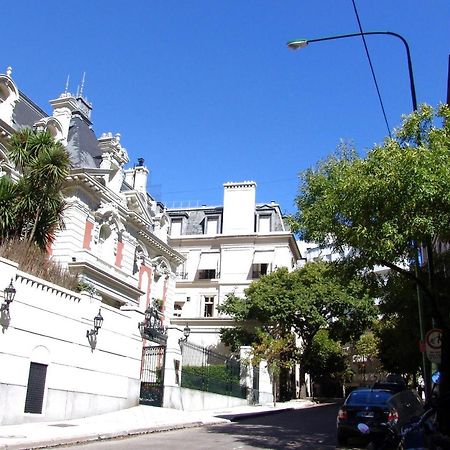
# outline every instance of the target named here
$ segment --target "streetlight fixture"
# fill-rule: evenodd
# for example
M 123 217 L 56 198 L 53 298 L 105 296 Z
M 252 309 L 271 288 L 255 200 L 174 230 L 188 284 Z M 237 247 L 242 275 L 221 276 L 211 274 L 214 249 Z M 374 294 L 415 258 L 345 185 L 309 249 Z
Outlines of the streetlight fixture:
M 98 313 L 94 318 L 94 328 L 90 330 L 87 330 L 86 335 L 88 339 L 93 337 L 94 336 L 98 335 L 98 330 L 102 327 L 103 321 L 104 320 L 101 314 L 101 310 L 100 308 Z
M 371 31 L 367 32 L 354 33 L 330 36 L 312 39 L 301 39 L 288 41 L 287 45 L 289 49 L 296 50 L 307 47 L 311 43 L 333 40 L 371 35 L 383 35 L 392 36 L 401 40 L 405 48 L 407 60 L 412 105 L 413 111 L 417 111 L 417 100 L 414 80 L 410 50 L 409 46 L 404 37 L 397 33 L 389 31 Z M 419 285 L 417 283 L 417 295 L 419 318 L 419 325 L 421 340 L 423 343 L 425 335 L 423 323 L 422 310 L 422 297 Z M 425 394 L 427 399 L 429 398 L 429 384 L 427 371 L 425 354 L 422 351 L 422 364 L 426 390 Z M 416 276 L 418 276 L 420 265 L 418 254 L 418 245 L 415 240 L 413 244 L 415 253 L 415 270 Z M 427 264 L 430 270 L 430 261 L 432 258 L 432 250 L 428 246 L 426 247 L 428 259 Z M 431 281 L 431 271 L 429 270 L 429 276 Z
M 417 111 L 417 103 L 415 87 L 412 66 L 412 64 L 409 46 L 406 40 L 399 34 L 388 31 L 368 31 L 370 32 L 354 33 L 340 35 L 330 36 L 312 39 L 301 39 L 289 41 L 287 44 L 288 48 L 293 50 L 297 50 L 305 47 L 312 43 L 333 40 L 370 35 L 386 35 L 395 37 L 401 40 L 405 47 L 407 59 L 411 95 L 413 110 Z
M 186 342 L 190 334 L 191 330 L 188 325 L 189 324 L 186 324 L 183 330 L 183 338 L 180 338 L 179 340 L 179 344 Z
M 0 307 L 0 310 L 9 313 L 9 308 L 10 302 L 11 304 L 14 299 L 16 294 L 16 290 L 13 285 L 13 281 L 11 278 L 11 281 L 9 285 L 4 289 L 4 301 Z

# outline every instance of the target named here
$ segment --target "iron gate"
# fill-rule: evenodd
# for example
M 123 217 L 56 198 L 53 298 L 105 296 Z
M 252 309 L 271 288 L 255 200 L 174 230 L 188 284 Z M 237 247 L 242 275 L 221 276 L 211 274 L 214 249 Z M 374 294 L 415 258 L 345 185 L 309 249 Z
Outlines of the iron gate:
M 147 346 L 143 348 L 141 375 L 140 402 L 142 404 L 154 406 L 163 406 L 164 375 L 165 355 L 166 347 L 162 344 L 157 346 Z

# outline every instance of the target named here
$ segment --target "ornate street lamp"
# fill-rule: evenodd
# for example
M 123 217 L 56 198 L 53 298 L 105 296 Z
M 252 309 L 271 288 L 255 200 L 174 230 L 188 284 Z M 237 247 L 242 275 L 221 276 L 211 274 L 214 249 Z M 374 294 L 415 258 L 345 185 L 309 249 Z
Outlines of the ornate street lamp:
M 86 335 L 87 339 L 88 338 L 98 335 L 98 332 L 101 328 L 104 320 L 101 314 L 101 310 L 100 308 L 98 313 L 94 318 L 94 328 L 90 330 L 87 330 Z
M 9 285 L 4 289 L 4 301 L 1 306 L 0 310 L 9 313 L 9 308 L 10 302 L 11 304 L 14 299 L 16 294 L 16 290 L 13 285 L 13 281 L 11 278 L 11 281 Z
M 165 345 L 167 340 L 167 330 L 163 323 L 162 315 L 155 307 L 149 306 L 146 310 L 144 314 L 144 321 L 139 323 L 138 326 L 141 336 L 146 339 Z
M 180 338 L 179 340 L 179 344 L 186 342 L 190 334 L 191 330 L 188 325 L 189 324 L 186 324 L 183 330 L 183 338 Z

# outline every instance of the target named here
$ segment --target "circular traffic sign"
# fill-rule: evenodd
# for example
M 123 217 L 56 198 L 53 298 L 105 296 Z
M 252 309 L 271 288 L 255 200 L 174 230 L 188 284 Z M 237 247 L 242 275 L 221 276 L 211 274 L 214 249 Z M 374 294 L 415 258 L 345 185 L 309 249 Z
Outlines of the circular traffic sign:
M 426 344 L 429 348 L 433 350 L 437 350 L 441 349 L 442 343 L 442 330 L 435 328 L 430 330 L 429 330 L 426 335 Z
M 428 331 L 425 338 L 425 345 L 427 358 L 433 363 L 437 364 L 441 364 L 441 358 L 442 336 L 442 330 L 435 328 Z

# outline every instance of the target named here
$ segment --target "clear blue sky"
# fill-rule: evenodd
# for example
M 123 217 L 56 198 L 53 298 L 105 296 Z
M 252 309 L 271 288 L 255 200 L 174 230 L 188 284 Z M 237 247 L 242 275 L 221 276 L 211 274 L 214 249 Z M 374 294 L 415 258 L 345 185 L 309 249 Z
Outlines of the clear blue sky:
M 14 79 L 22 91 L 50 113 L 48 101 L 63 92 L 67 75 L 71 75 L 69 91 L 76 92 L 82 73 L 86 72 L 85 96 L 93 103 L 93 121 L 96 134 L 108 131 L 122 134 L 122 143 L 128 150 L 131 164 L 142 156 L 150 170 L 150 189 L 170 207 L 173 201 L 217 205 L 222 203 L 223 182 L 253 180 L 257 182 L 257 201 L 262 202 L 274 200 L 280 203 L 284 212 L 295 212 L 294 201 L 298 186 L 298 173 L 334 151 L 340 139 L 352 140 L 361 154 L 386 136 L 387 132 L 362 42 L 359 38 L 314 44 L 296 53 L 285 47 L 287 40 L 359 32 L 351 0 L 94 0 L 77 2 L 17 0 L 9 4 L 2 25 L 1 73 L 12 65 Z M 367 31 L 387 30 L 402 34 L 410 44 L 418 101 L 435 105 L 446 99 L 448 56 L 450 52 L 450 0 L 356 0 L 363 28 Z M 398 125 L 402 114 L 412 111 L 405 52 L 400 40 L 386 36 L 374 36 L 367 39 L 391 128 Z

